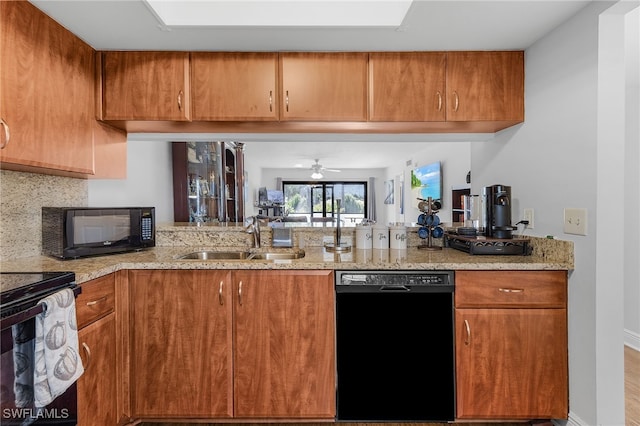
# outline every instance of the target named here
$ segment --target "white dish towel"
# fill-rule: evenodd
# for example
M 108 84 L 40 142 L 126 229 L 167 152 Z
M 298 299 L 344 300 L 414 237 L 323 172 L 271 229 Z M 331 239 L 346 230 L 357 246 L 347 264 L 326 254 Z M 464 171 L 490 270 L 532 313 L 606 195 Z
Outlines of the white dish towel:
M 36 407 L 45 407 L 57 397 L 66 391 L 84 372 L 83 364 L 78 351 L 79 346 L 78 339 L 74 292 L 70 289 L 64 289 L 41 300 L 44 305 L 45 310 L 36 317 L 34 387 L 34 398 Z

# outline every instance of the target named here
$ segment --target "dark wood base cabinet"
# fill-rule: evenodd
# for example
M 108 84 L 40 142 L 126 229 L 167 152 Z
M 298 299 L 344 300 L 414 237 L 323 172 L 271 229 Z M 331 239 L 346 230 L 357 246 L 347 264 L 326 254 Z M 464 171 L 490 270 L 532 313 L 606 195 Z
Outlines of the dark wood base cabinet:
M 457 419 L 568 419 L 567 308 L 567 271 L 457 271 L 456 276 L 455 313 L 456 339 Z
M 131 380 L 133 418 L 153 420 L 164 419 L 217 419 L 257 421 L 268 419 L 330 420 L 335 418 L 335 351 L 333 271 L 306 271 L 137 270 L 129 272 L 131 303 Z

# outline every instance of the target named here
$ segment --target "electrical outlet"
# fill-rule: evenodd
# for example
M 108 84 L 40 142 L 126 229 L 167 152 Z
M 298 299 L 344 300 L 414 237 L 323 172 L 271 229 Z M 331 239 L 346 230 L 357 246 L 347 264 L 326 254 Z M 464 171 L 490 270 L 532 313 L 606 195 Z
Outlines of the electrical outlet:
M 526 226 L 526 228 L 531 229 L 535 228 L 534 227 L 534 209 L 532 208 L 525 208 L 523 211 L 523 220 L 525 220 L 529 222 Z
M 564 208 L 564 224 L 563 229 L 566 234 L 582 235 L 587 236 L 587 209 L 581 208 Z

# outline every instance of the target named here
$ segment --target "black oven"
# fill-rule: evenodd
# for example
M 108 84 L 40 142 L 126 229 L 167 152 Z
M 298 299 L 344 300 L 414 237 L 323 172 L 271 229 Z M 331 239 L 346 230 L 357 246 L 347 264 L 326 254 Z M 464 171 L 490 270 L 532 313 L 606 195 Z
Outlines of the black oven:
M 75 274 L 70 272 L 24 273 L 13 273 L 2 272 L 0 275 L 1 301 L 0 307 L 1 325 L 0 392 L 0 425 L 61 425 L 69 426 L 77 424 L 77 392 L 75 383 L 45 407 L 36 407 L 34 400 L 33 372 L 35 368 L 35 317 L 43 312 L 42 299 L 65 288 L 71 288 L 76 296 L 81 291 L 75 282 Z

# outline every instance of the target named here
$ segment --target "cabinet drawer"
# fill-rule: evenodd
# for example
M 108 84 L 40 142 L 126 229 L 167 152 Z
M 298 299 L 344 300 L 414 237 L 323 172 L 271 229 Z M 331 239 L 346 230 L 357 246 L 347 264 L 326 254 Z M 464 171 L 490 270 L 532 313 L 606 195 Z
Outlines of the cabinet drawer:
M 532 307 L 565 308 L 567 300 L 567 271 L 457 271 L 455 278 L 455 308 L 482 307 Z
M 114 273 L 85 283 L 81 284 L 82 292 L 76 300 L 76 314 L 79 329 L 114 311 L 115 307 L 115 278 Z

